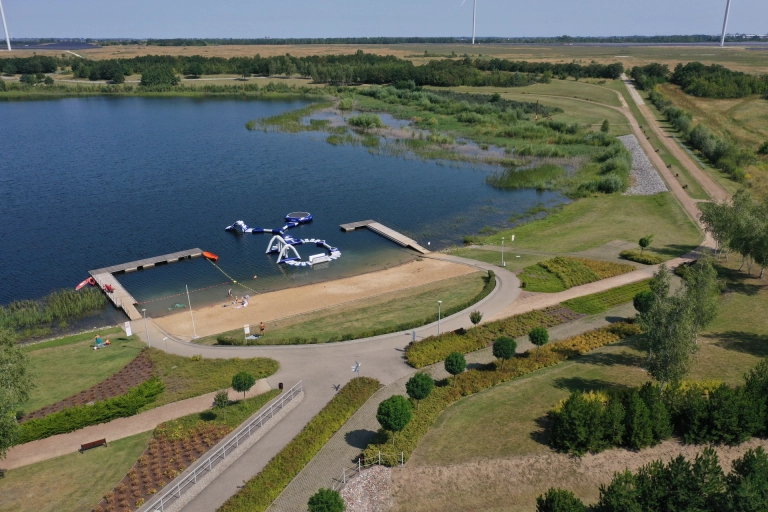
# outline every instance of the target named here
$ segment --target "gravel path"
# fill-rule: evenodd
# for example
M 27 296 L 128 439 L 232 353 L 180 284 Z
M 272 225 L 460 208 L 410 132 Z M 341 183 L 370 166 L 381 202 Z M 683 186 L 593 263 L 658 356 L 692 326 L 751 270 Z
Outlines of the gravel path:
M 626 195 L 652 195 L 668 191 L 667 186 L 643 150 L 634 134 L 617 137 L 627 148 L 632 155 L 633 161 L 631 174 L 634 179 L 634 184 L 626 190 Z
M 342 490 L 341 495 L 345 502 L 347 512 L 384 512 L 391 509 L 391 468 L 380 466 L 373 466 L 350 479 Z

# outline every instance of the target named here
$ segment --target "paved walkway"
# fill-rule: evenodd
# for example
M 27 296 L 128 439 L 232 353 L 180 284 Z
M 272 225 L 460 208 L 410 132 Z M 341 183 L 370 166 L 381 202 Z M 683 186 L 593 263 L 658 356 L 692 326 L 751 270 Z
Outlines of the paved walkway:
M 216 392 L 215 392 L 161 406 L 128 418 L 121 418 L 102 424 L 90 426 L 70 433 L 57 435 L 11 448 L 2 464 L 5 469 L 13 469 L 78 451 L 82 444 L 105 438 L 109 442 L 151 430 L 161 423 L 186 415 L 210 409 Z M 272 389 L 265 379 L 260 379 L 245 396 L 249 397 L 264 393 Z M 243 395 L 229 388 L 230 400 L 240 400 Z

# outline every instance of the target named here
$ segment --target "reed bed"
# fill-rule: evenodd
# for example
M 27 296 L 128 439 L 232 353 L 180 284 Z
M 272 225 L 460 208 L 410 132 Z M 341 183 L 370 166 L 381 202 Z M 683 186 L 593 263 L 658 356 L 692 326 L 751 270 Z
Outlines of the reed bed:
M 50 328 L 55 326 L 65 327 L 69 321 L 87 316 L 105 307 L 107 302 L 103 293 L 95 287 L 78 291 L 72 290 L 57 290 L 39 300 L 24 300 L 16 301 L 4 306 L 0 306 L 0 329 L 7 329 L 19 333 L 27 333 L 36 332 L 43 328 Z

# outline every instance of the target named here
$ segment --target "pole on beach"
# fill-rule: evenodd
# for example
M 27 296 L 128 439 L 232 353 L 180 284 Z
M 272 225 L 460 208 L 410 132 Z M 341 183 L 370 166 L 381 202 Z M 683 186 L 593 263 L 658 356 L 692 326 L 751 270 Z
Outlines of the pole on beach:
M 151 348 L 150 338 L 149 337 L 147 324 L 146 317 L 146 309 L 142 309 L 143 315 L 144 316 L 145 332 L 147 340 L 148 348 Z
M 188 301 L 193 328 L 193 339 L 197 339 L 195 323 L 194 322 L 194 318 L 192 309 L 190 296 L 189 294 L 188 285 L 185 285 Z
M 438 317 L 437 330 L 438 335 L 440 335 L 440 328 L 441 312 L 441 308 L 442 300 L 438 300 Z

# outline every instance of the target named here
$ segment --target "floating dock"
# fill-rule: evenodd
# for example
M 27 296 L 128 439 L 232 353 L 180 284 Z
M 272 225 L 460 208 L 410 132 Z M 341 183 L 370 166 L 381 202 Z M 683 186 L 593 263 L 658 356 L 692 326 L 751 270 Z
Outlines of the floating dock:
M 124 310 L 130 320 L 138 320 L 143 317 L 136 307 L 136 301 L 118 281 L 113 274 L 126 273 L 161 265 L 202 256 L 203 251 L 198 248 L 188 250 L 135 261 L 88 271 L 99 287 L 104 290 L 108 298 L 115 306 Z M 113 287 L 113 292 L 106 292 L 105 285 Z
M 367 220 L 340 225 L 341 229 L 346 232 L 365 227 L 378 234 L 404 247 L 410 248 L 422 254 L 428 254 L 430 251 L 421 246 L 414 240 L 392 229 L 387 227 L 380 223 L 373 220 Z

